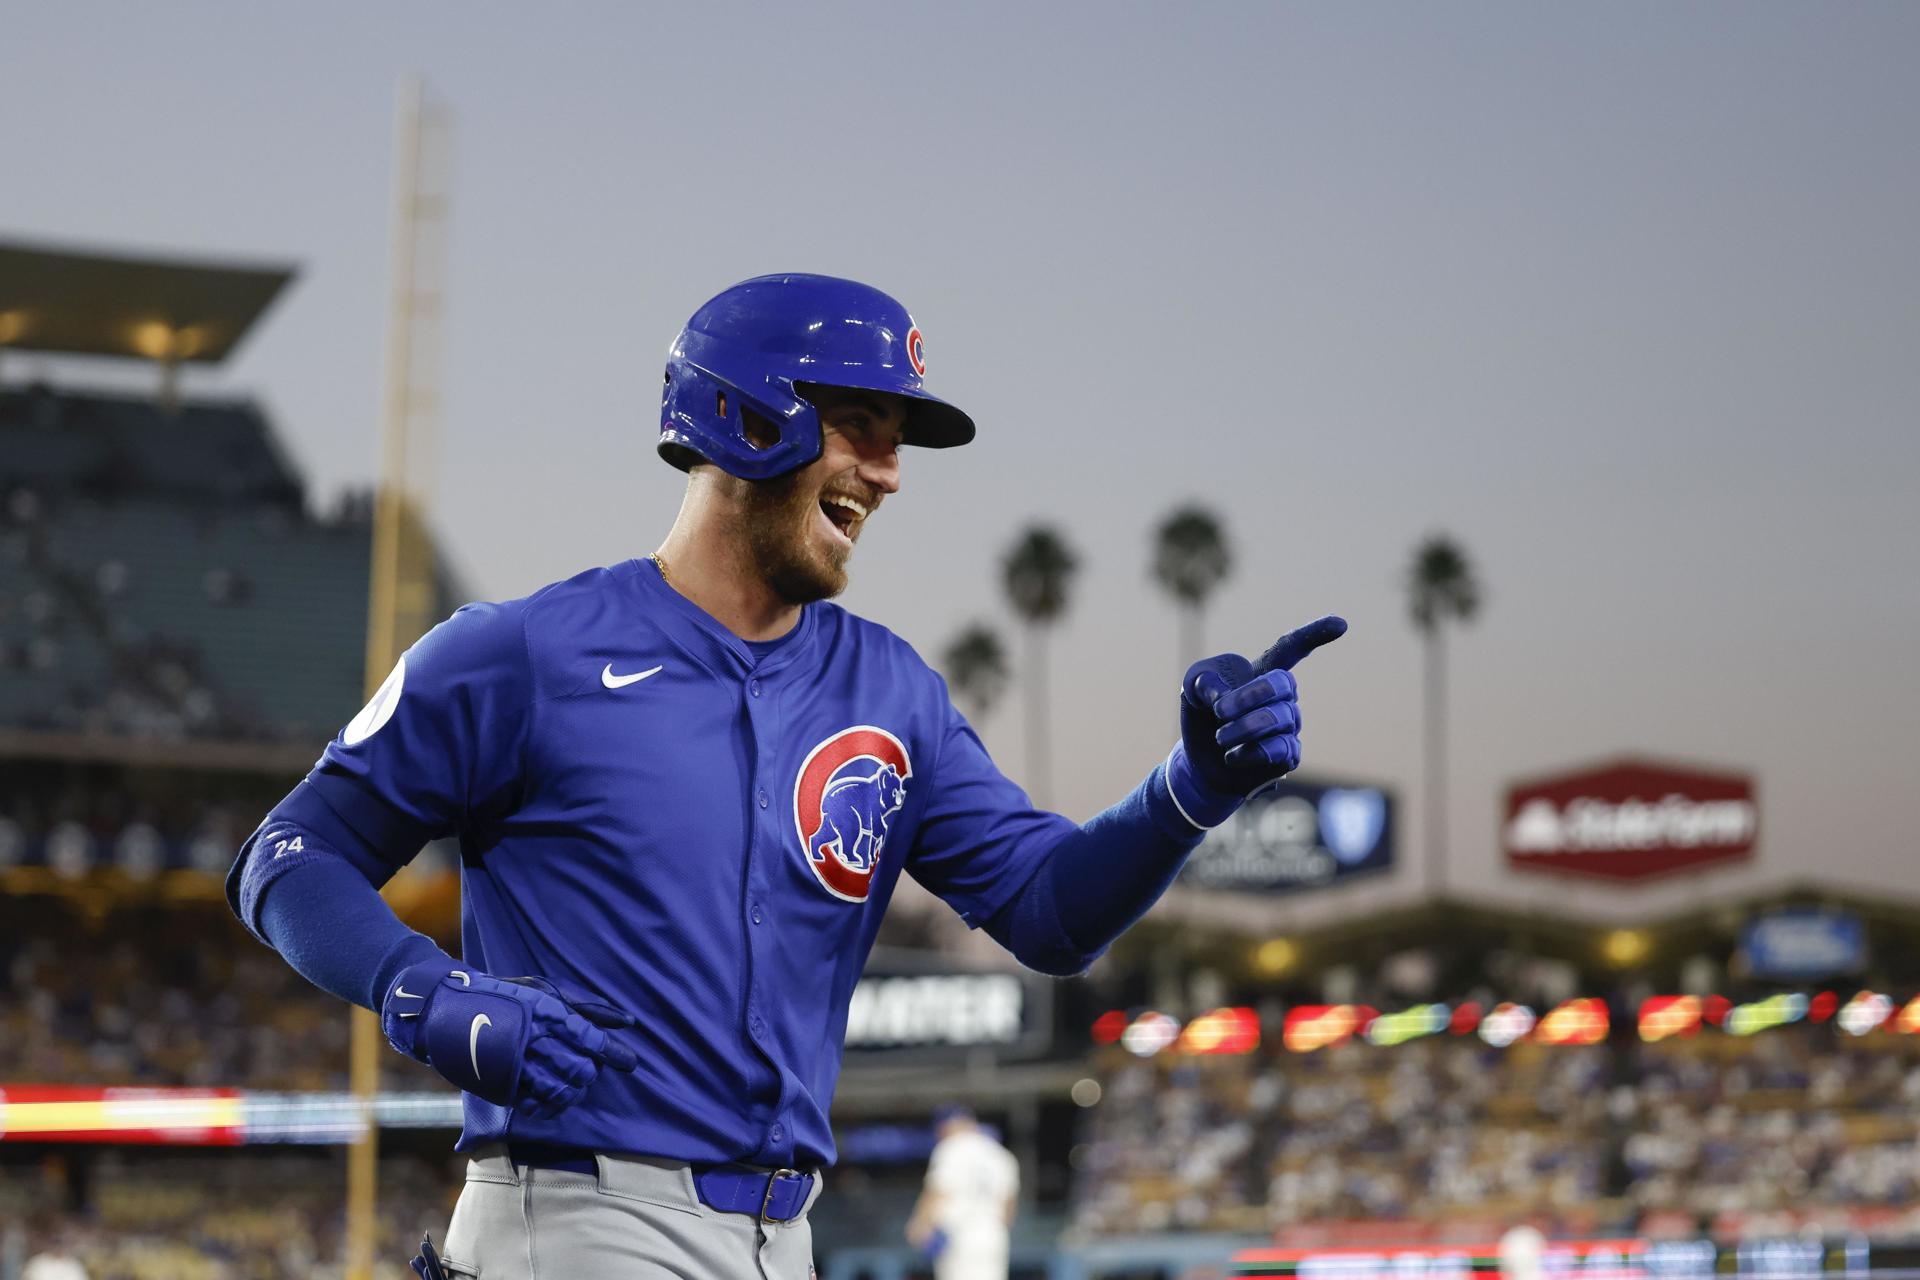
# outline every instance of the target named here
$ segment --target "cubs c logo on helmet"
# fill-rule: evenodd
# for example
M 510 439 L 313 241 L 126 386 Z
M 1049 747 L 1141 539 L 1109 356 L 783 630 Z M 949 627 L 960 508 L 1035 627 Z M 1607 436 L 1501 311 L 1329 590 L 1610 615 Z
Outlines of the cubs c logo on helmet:
M 923 338 L 918 328 L 914 327 L 908 333 L 905 344 L 906 354 L 916 376 L 924 376 L 925 370 Z
M 908 753 L 899 739 L 884 729 L 863 725 L 843 729 L 817 744 L 805 757 L 794 786 L 794 816 L 804 858 L 821 886 L 836 898 L 853 903 L 866 902 L 891 820 L 904 804 L 906 781 L 912 774 Z

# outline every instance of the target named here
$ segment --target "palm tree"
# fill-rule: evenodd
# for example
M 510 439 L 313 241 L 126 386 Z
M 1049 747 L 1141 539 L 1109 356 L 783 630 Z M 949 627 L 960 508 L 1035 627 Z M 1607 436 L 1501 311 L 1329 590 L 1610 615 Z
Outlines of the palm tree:
M 1232 556 L 1220 519 L 1210 510 L 1196 503 L 1174 510 L 1160 525 L 1155 536 L 1151 575 L 1176 602 L 1181 611 L 1179 667 L 1182 671 L 1202 654 L 1202 616 L 1206 600 L 1232 570 Z
M 941 664 L 958 699 L 964 704 L 968 718 L 977 725 L 1004 691 L 1009 674 L 1006 652 L 999 633 L 984 623 L 975 622 L 963 629 L 943 651 Z
M 1027 768 L 1031 790 L 1038 804 L 1046 805 L 1050 793 L 1046 670 L 1044 644 L 1045 629 L 1057 621 L 1066 609 L 1070 582 L 1078 567 L 1077 555 L 1053 527 L 1036 523 L 1021 534 L 1003 560 L 1003 580 L 1011 605 L 1026 627 Z
M 1481 589 L 1463 550 L 1446 535 L 1434 535 L 1417 547 L 1409 577 L 1411 618 L 1424 639 L 1426 655 L 1427 859 L 1432 892 L 1438 897 L 1444 893 L 1446 864 L 1445 700 L 1443 626 L 1450 620 L 1464 622 L 1473 619 L 1480 605 Z

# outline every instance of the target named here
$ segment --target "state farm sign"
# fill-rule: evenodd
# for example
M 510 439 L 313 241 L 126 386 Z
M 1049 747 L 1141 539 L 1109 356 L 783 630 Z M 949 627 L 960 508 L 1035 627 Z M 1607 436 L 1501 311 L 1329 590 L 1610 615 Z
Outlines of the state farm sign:
M 1574 873 L 1618 880 L 1637 880 L 1752 856 L 1759 822 L 1750 776 L 1697 770 L 1635 760 L 1624 760 L 1569 774 L 1516 785 L 1508 793 L 1502 839 L 1510 866 Z

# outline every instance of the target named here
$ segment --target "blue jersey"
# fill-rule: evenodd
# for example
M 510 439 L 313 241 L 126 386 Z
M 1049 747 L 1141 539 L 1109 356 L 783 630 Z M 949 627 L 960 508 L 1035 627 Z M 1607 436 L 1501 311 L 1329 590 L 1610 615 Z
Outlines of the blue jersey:
M 540 975 L 589 990 L 637 1015 L 635 1072 L 602 1072 L 579 1104 L 537 1123 L 467 1095 L 462 1149 L 505 1136 L 685 1161 L 811 1167 L 833 1161 L 828 1112 L 839 1072 L 848 1003 L 900 874 L 906 870 L 976 926 L 1013 898 L 1073 823 L 1037 809 L 997 768 L 949 698 L 943 680 L 894 634 L 826 602 L 805 606 L 795 629 L 773 646 L 749 646 L 667 585 L 649 561 L 586 572 L 513 603 L 466 606 L 412 647 L 371 702 L 328 747 L 307 781 L 330 808 L 397 869 L 431 839 L 454 834 L 463 852 L 463 958 L 497 976 Z

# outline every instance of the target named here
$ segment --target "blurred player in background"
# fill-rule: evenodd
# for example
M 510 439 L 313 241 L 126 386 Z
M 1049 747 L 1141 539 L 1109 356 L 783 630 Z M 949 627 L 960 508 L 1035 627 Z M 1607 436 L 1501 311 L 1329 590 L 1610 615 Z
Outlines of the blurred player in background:
M 851 997 L 900 873 L 907 871 L 1035 970 L 1078 974 L 1159 898 L 1205 832 L 1301 760 L 1294 663 L 1346 630 L 1330 617 L 1285 636 L 1257 664 L 1229 653 L 1193 665 L 1179 694 L 1180 742 L 1128 797 L 1084 825 L 1037 809 L 995 766 L 936 675 L 897 635 L 833 606 L 862 530 L 901 488 L 901 446 L 955 447 L 973 439 L 973 420 L 925 390 L 922 334 L 897 300 L 855 281 L 790 274 L 743 281 L 702 306 L 669 349 L 658 451 L 689 476 L 680 513 L 655 554 L 558 582 L 523 600 L 462 608 L 407 652 L 369 703 L 247 842 L 228 877 L 228 899 L 245 924 L 317 985 L 380 1013 L 389 1041 L 466 1091 L 461 1149 L 473 1157 L 443 1251 L 449 1272 L 591 1280 L 667 1271 L 694 1280 L 811 1274 L 809 1211 L 836 1152 L 828 1120 Z M 462 959 L 404 927 L 376 891 L 430 839 L 458 834 L 463 856 Z
M 40 1251 L 27 1260 L 20 1274 L 20 1280 L 89 1280 L 88 1272 L 71 1250 L 66 1231 L 55 1221 L 49 1221 L 43 1229 L 43 1241 Z
M 909 1242 L 933 1258 L 935 1280 L 1006 1280 L 1009 1266 L 1010 1228 L 1014 1221 L 1019 1187 L 1019 1167 L 1016 1158 L 984 1131 L 970 1111 L 962 1107 L 946 1107 L 935 1114 L 937 1141 L 930 1159 L 924 1187 L 906 1227 Z
M 1546 1273 L 1544 1262 L 1547 1238 L 1540 1229 L 1530 1224 L 1522 1223 L 1507 1230 L 1498 1241 L 1498 1264 L 1502 1280 L 1544 1280 Z

